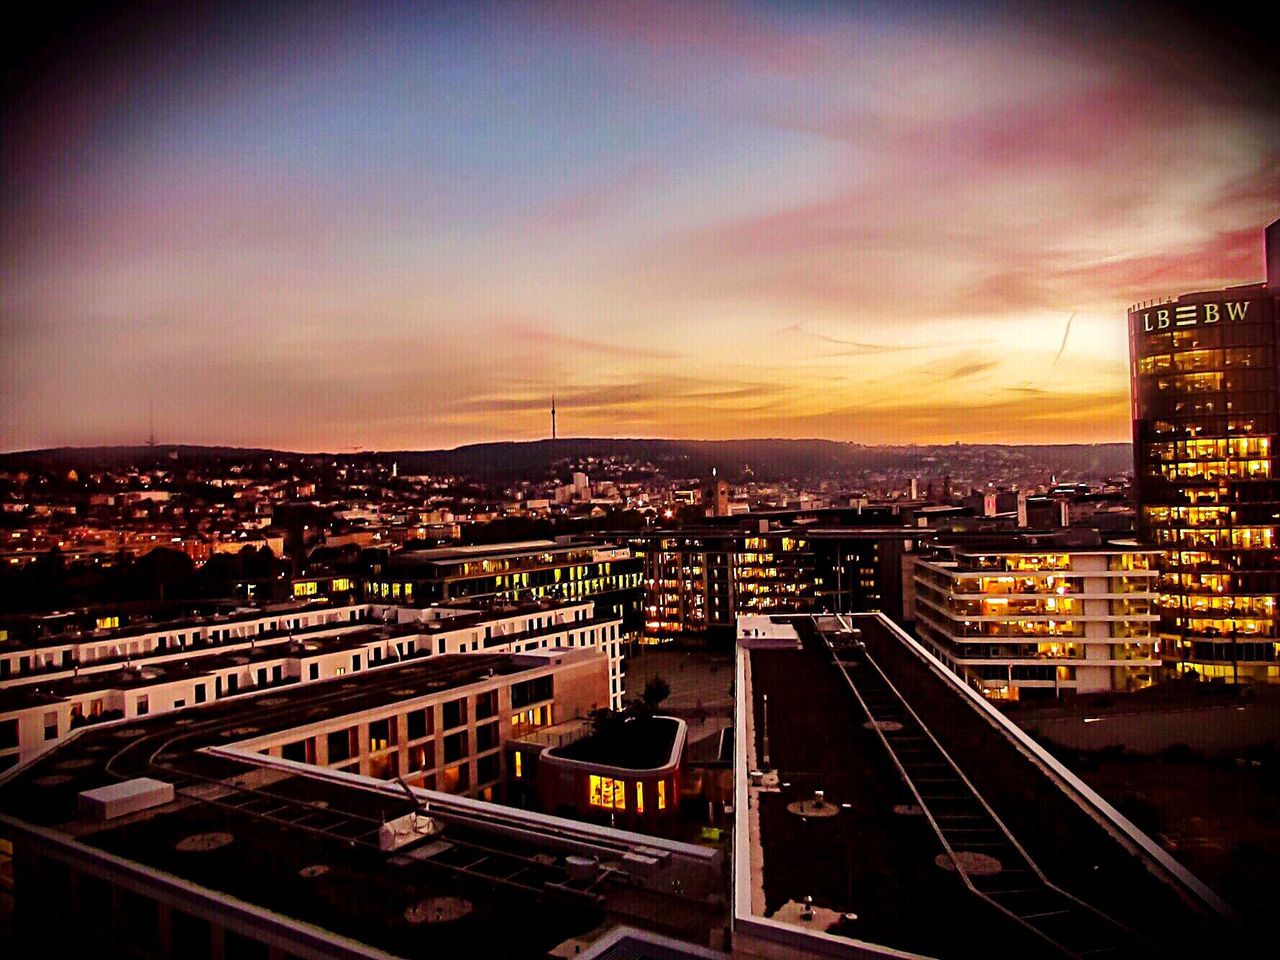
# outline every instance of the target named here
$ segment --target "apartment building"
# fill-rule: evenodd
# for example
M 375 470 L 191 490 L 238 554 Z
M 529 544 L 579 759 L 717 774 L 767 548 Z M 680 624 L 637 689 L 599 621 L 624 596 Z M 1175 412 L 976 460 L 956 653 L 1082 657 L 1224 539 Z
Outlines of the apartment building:
M 664 934 L 700 943 L 723 938 L 722 851 L 496 805 L 505 781 L 503 741 L 538 713 L 544 723 L 586 712 L 607 697 L 606 662 L 599 649 L 538 650 L 516 654 L 449 654 L 203 706 L 196 717 L 170 713 L 97 726 L 0 778 L 0 861 L 13 907 L 11 934 L 15 957 L 49 952 L 142 958 L 205 957 L 214 960 L 454 956 L 547 956 L 567 941 L 585 945 L 618 923 L 658 926 Z M 606 859 L 628 865 L 625 874 L 604 864 Z
M 1059 545 L 1047 536 L 1046 542 L 1014 544 L 1004 541 L 937 547 L 914 560 L 916 630 L 919 637 L 936 656 L 990 698 L 1026 699 L 1139 688 L 1153 682 L 1159 663 L 1156 567 L 1160 552 L 1129 541 L 1084 547 Z
M 199 625 L 167 626 L 144 634 L 126 630 L 127 638 L 96 636 L 78 654 L 90 654 L 83 667 L 75 662 L 25 670 L 0 683 L 0 770 L 44 753 L 74 731 L 97 723 L 179 710 L 277 686 L 311 683 L 424 658 L 459 653 L 529 653 L 541 650 L 595 649 L 604 653 L 608 707 L 621 708 L 624 685 L 623 627 L 617 615 L 597 616 L 593 600 L 568 603 L 542 601 L 480 611 L 445 607 L 416 608 L 374 604 L 264 616 L 253 614 Z
M 803 532 L 771 529 L 766 521 L 751 528 L 725 530 L 716 528 L 656 532 L 631 538 L 631 543 L 643 558 L 645 594 L 645 639 L 659 641 L 688 634 L 732 638 L 736 617 L 743 613 L 792 612 L 812 609 L 814 598 L 814 570 L 812 553 Z

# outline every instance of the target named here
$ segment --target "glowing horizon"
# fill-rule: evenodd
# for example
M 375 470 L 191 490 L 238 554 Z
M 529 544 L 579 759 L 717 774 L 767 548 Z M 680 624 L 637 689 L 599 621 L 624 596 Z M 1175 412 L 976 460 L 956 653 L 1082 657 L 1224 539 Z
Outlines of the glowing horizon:
M 821 438 L 869 443 L 1127 441 L 1130 437 L 1125 310 L 1135 300 L 1262 280 L 1262 227 L 1280 215 L 1280 112 L 1269 81 L 1218 55 L 1231 45 L 1181 24 L 1135 31 L 1103 14 L 1031 14 L 1019 6 L 916 7 L 652 2 L 373 5 L 235 20 L 191 19 L 148 44 L 103 52 L 86 71 L 55 63 L 24 98 L 6 126 L 0 339 L 6 356 L 0 449 L 142 442 L 151 401 L 162 441 L 318 451 L 422 449 L 547 436 L 553 393 L 562 437 Z

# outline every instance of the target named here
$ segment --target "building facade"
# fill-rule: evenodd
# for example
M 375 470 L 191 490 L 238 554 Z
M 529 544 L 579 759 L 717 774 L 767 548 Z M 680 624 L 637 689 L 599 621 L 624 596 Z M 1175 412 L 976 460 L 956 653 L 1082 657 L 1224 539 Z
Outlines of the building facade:
M 631 537 L 632 545 L 643 560 L 645 637 L 651 641 L 667 640 L 686 635 L 706 635 L 731 639 L 737 615 L 744 613 L 799 612 L 813 609 L 815 584 L 813 554 L 804 532 L 790 529 L 763 529 L 759 526 L 753 530 L 695 529 L 659 532 Z
M 931 541 L 934 532 L 926 528 L 874 527 L 813 527 L 808 534 L 814 557 L 816 609 L 823 612 L 882 612 L 901 623 L 905 615 L 905 598 L 909 594 L 912 582 L 910 560 L 922 545 Z
M 912 584 L 909 562 L 914 552 L 934 537 L 932 528 L 848 523 L 779 525 L 760 520 L 735 528 L 705 528 L 654 532 L 627 538 L 644 563 L 644 637 L 652 642 L 690 635 L 731 638 L 738 615 L 816 612 L 883 612 L 902 622 Z
M 641 563 L 627 547 L 604 542 L 570 543 L 542 540 L 501 544 L 393 552 L 366 574 L 361 585 L 367 601 L 411 604 L 511 602 L 530 599 L 595 600 L 599 608 L 615 611 L 629 625 L 638 625 L 641 589 Z
M 628 731 L 640 724 L 653 742 L 648 759 L 638 761 L 624 749 L 610 750 L 585 722 L 527 734 L 521 740 L 508 744 L 508 776 L 514 779 L 513 792 L 526 780 L 532 789 L 524 791 L 525 800 L 544 812 L 656 835 L 671 835 L 675 830 L 683 771 L 683 753 L 688 731 L 684 722 L 674 717 L 656 717 L 628 723 Z
M 1160 634 L 1164 660 L 1170 671 L 1229 682 L 1280 681 L 1280 634 L 1277 630 L 1276 601 L 1280 586 L 1280 551 L 1276 541 L 1280 507 L 1280 480 L 1276 476 L 1275 444 L 1280 433 L 1280 339 L 1277 332 L 1280 265 L 1275 265 L 1267 283 L 1187 294 L 1166 302 L 1137 304 L 1129 313 L 1137 526 L 1143 540 L 1160 548 Z M 1279 220 L 1266 230 L 1269 265 L 1280 259 Z
M 942 547 L 915 560 L 915 603 L 917 635 L 936 656 L 987 696 L 998 699 L 1022 699 L 1135 689 L 1150 684 L 1158 667 L 1155 601 L 1158 551 L 1120 543 L 1088 548 L 993 545 L 990 549 Z
M 492 671 L 493 676 L 458 686 L 446 685 L 433 692 L 354 714 L 339 714 L 239 743 L 238 749 L 383 780 L 402 778 L 411 786 L 489 801 L 503 800 L 503 746 L 515 732 L 551 725 L 563 717 L 583 717 L 608 703 L 608 663 L 597 649 L 542 649 L 513 656 L 512 663 L 523 668 L 513 673 Z
M 113 720 L 157 715 L 277 687 L 318 682 L 436 656 L 459 653 L 528 653 L 589 648 L 604 653 L 606 698 L 600 705 L 621 708 L 624 684 L 623 622 L 615 614 L 597 614 L 593 600 L 569 603 L 545 601 L 490 610 L 431 607 L 420 608 L 369 604 L 344 607 L 255 612 L 236 618 L 218 617 L 205 622 L 178 621 L 146 631 L 99 632 L 76 643 L 7 654 L 17 666 L 0 683 L 0 771 L 44 753 L 76 730 Z

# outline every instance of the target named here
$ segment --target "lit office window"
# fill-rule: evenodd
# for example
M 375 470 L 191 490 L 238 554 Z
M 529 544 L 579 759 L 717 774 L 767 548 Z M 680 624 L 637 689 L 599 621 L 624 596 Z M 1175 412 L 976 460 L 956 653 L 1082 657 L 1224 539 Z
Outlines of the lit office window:
M 589 802 L 591 806 L 622 811 L 626 809 L 626 781 L 595 775 L 589 775 Z

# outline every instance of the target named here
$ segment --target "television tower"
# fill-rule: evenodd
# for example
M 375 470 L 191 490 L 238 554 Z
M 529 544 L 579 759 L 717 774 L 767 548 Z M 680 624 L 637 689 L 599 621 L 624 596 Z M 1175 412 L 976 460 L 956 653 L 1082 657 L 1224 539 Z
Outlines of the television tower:
M 556 411 L 554 393 L 551 400 L 551 410 L 550 408 L 551 420 L 552 440 L 557 440 Z

